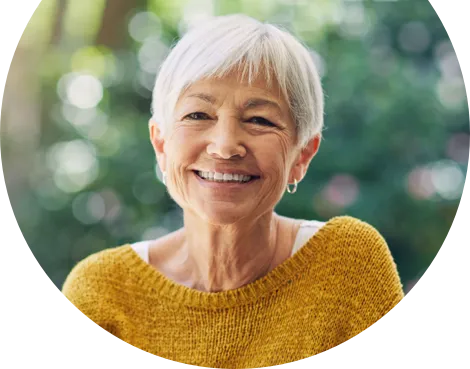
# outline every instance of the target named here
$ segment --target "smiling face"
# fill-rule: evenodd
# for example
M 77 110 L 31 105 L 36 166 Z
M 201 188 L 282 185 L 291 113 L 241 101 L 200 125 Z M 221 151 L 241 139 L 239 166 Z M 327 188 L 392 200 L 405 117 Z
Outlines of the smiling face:
M 205 79 L 194 83 L 182 94 L 175 107 L 173 124 L 162 137 L 156 122 L 150 120 L 150 134 L 160 168 L 167 173 L 167 185 L 169 193 L 182 209 L 196 214 L 212 224 L 230 224 L 248 218 L 256 219 L 264 213 L 272 211 L 283 195 L 287 183 L 299 182 L 303 177 L 310 161 L 318 149 L 319 136 L 312 140 L 302 150 L 297 144 L 296 128 L 287 103 L 276 83 L 272 83 L 269 89 L 262 75 L 251 84 L 241 83 L 237 75 L 233 73 L 222 79 Z

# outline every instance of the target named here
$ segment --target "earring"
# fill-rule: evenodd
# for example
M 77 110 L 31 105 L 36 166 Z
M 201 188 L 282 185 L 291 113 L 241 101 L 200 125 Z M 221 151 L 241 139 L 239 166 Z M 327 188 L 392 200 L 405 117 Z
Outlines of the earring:
M 166 186 L 166 172 L 164 172 L 166 171 L 162 172 L 162 181 L 165 186 Z
M 298 184 L 296 179 L 294 179 L 294 182 L 293 187 L 291 190 L 290 185 L 288 182 L 286 189 L 289 194 L 294 194 L 296 191 L 297 190 L 297 186 Z

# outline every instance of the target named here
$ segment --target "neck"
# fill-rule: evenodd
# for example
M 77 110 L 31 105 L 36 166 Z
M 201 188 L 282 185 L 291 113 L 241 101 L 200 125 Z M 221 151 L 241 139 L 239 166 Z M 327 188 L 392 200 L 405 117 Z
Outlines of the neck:
M 275 213 L 271 212 L 263 215 L 259 218 L 227 225 L 217 225 L 209 224 L 193 214 L 185 214 L 184 219 L 185 223 L 179 255 L 184 255 L 187 272 L 184 284 L 195 289 L 212 292 L 235 289 L 259 279 L 272 269 L 277 250 L 279 229 L 279 218 Z

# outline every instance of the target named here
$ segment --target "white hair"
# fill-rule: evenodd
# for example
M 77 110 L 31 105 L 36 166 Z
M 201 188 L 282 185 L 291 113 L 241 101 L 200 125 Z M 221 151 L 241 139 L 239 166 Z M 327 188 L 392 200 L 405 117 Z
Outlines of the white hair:
M 153 92 L 152 103 L 152 112 L 154 120 L 158 123 L 163 134 L 172 121 L 175 107 L 180 95 L 193 83 L 204 78 L 221 78 L 235 68 L 242 72 L 240 78 L 247 78 L 250 84 L 262 69 L 271 72 L 264 75 L 269 86 L 271 78 L 275 78 L 288 103 L 293 118 L 296 124 L 298 141 L 303 146 L 312 138 L 322 132 L 324 108 L 323 94 L 320 78 L 309 50 L 291 34 L 273 25 L 260 22 L 250 17 L 239 14 L 215 17 L 208 21 L 189 30 L 174 47 L 160 68 Z

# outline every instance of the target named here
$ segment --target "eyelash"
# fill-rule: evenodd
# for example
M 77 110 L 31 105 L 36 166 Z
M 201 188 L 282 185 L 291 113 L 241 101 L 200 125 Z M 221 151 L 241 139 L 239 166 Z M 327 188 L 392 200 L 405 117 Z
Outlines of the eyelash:
M 204 120 L 209 119 L 207 114 L 206 113 L 198 112 L 194 112 L 185 116 L 184 119 L 199 120 Z M 270 121 L 262 117 L 256 116 L 252 117 L 251 116 L 250 120 L 257 119 L 259 119 L 263 121 L 263 123 L 259 123 L 257 124 L 268 126 L 276 127 L 276 125 Z M 194 118 L 194 114 L 195 116 L 196 114 L 206 116 L 203 118 Z

